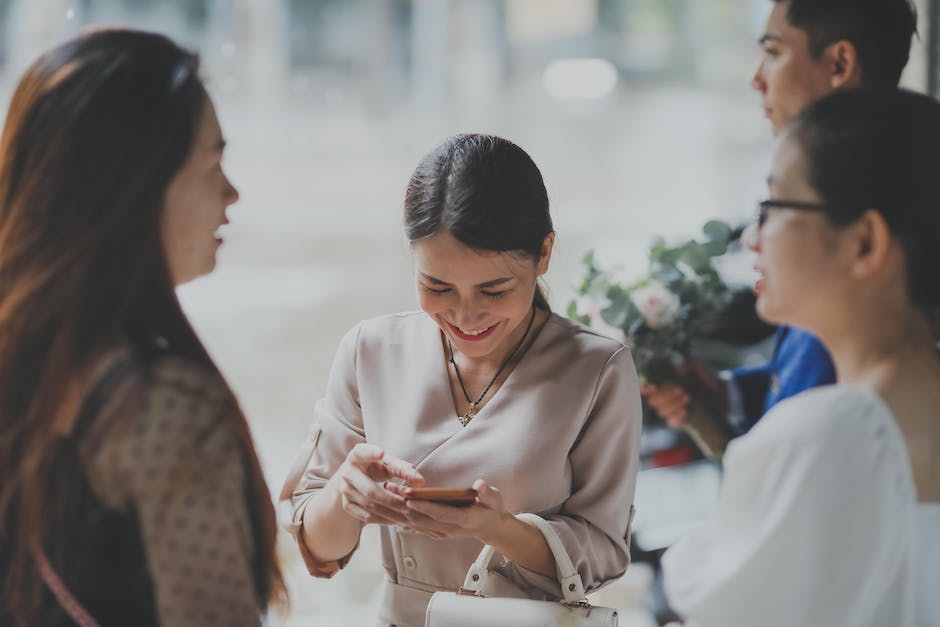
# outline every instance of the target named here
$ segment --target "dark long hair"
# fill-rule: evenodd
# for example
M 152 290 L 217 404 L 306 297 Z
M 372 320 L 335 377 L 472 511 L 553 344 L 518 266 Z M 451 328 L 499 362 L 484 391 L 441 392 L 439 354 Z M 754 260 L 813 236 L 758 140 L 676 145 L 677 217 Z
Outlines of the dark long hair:
M 42 589 L 27 547 L 70 523 L 43 516 L 44 503 L 55 496 L 55 482 L 49 477 L 50 455 L 55 444 L 54 421 L 66 402 L 66 393 L 95 359 L 120 342 L 127 340 L 145 361 L 156 354 L 155 341 L 167 352 L 219 373 L 182 312 L 169 275 L 159 231 L 166 187 L 188 157 L 208 98 L 198 75 L 199 59 L 161 35 L 125 30 L 104 30 L 87 33 L 45 53 L 26 71 L 13 96 L 0 144 L 0 477 L 0 544 L 10 550 L 2 600 L 19 624 L 32 624 Z M 246 458 L 257 558 L 254 578 L 263 604 L 283 589 L 274 551 L 275 515 L 243 415 L 233 423 Z
M 921 94 L 893 88 L 862 88 L 841 90 L 810 105 L 791 120 L 786 132 L 798 142 L 806 157 L 809 179 L 826 208 L 826 216 L 832 224 L 848 225 L 870 209 L 879 211 L 905 251 L 908 291 L 913 301 L 931 316 L 936 316 L 940 303 L 940 281 L 936 278 L 940 264 L 940 124 L 940 102 Z
M 540 257 L 544 240 L 553 230 L 548 198 L 541 174 L 529 155 L 516 144 L 496 136 L 476 134 L 465 134 L 451 137 L 428 154 L 420 161 L 409 182 L 404 201 L 404 218 L 406 235 L 411 243 L 448 231 L 460 242 L 477 250 L 519 253 L 537 261 Z M 551 310 L 540 286 L 536 291 L 534 305 L 542 309 Z

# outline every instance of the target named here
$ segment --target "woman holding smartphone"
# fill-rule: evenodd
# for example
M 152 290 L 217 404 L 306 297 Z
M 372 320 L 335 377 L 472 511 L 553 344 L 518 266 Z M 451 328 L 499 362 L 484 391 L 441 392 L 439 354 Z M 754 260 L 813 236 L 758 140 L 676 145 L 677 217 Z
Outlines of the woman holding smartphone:
M 329 577 L 349 561 L 365 524 L 380 524 L 387 581 L 379 618 L 380 625 L 424 626 L 425 610 L 432 592 L 457 589 L 484 543 L 491 545 L 505 557 L 493 595 L 561 598 L 553 557 L 539 529 L 512 514 L 528 512 L 544 516 L 560 536 L 589 591 L 622 574 L 629 563 L 629 538 L 641 422 L 638 382 L 628 348 L 551 312 L 536 280 L 547 271 L 555 238 L 542 177 L 527 153 L 507 140 L 485 135 L 459 135 L 448 140 L 425 157 L 412 175 L 404 202 L 405 229 L 414 251 L 420 311 L 382 317 L 357 324 L 342 340 L 331 371 L 326 397 L 318 403 L 313 428 L 281 498 L 290 500 L 291 524 L 311 575 Z M 467 506 L 417 499 L 412 487 L 474 488 L 476 498 Z

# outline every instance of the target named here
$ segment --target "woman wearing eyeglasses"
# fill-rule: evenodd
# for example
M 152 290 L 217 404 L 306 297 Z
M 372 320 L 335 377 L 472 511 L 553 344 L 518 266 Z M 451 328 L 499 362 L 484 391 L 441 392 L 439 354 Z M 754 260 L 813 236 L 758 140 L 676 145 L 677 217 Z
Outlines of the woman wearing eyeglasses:
M 940 103 L 922 95 L 889 89 L 841 91 L 809 107 L 789 124 L 775 148 L 769 180 L 770 200 L 760 204 L 760 220 L 745 236 L 758 257 L 757 309 L 766 320 L 803 327 L 820 337 L 834 357 L 839 383 L 802 394 L 778 405 L 747 435 L 732 443 L 725 457 L 726 476 L 715 516 L 667 552 L 664 562 L 667 597 L 688 624 L 729 627 L 750 625 L 903 626 L 940 624 L 940 600 L 935 593 L 940 573 L 940 366 L 934 324 L 940 303 L 940 246 L 940 204 L 937 181 L 940 170 Z

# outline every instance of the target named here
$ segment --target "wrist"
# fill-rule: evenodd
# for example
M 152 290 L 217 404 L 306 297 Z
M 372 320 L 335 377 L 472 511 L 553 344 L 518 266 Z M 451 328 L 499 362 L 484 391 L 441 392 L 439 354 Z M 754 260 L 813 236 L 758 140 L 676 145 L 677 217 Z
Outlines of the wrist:
M 524 532 L 525 523 L 521 521 L 508 512 L 502 512 L 499 516 L 494 524 L 490 525 L 483 529 L 477 539 L 483 543 L 493 547 L 499 552 L 504 553 L 504 548 L 513 545 L 514 541 L 518 536 L 520 532 Z
M 323 519 L 337 521 L 340 519 L 353 518 L 343 509 L 343 500 L 341 486 L 342 479 L 337 472 L 323 487 L 317 498 L 320 502 L 317 508 L 319 517 L 323 523 Z

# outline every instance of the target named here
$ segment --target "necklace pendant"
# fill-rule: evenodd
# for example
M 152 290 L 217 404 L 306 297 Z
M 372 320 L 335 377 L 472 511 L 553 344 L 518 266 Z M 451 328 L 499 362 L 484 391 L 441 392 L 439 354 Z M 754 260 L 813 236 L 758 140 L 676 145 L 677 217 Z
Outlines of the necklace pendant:
M 472 420 L 476 413 L 476 403 L 471 403 L 466 413 L 462 416 L 458 416 L 458 420 L 462 427 L 466 427 L 468 423 Z

